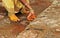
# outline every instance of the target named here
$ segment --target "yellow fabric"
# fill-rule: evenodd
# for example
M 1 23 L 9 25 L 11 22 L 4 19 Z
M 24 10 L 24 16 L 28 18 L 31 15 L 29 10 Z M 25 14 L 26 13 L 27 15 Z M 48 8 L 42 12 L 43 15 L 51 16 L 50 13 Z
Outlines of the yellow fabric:
M 25 0 L 27 1 L 28 4 L 29 2 L 29 0 Z
M 5 4 L 3 5 L 6 6 L 8 8 L 14 8 L 14 4 L 12 0 L 3 0 L 1 1 Z
M 19 1 L 18 0 L 2 0 L 3 3 L 5 8 L 7 9 L 8 12 L 16 13 L 14 12 L 15 10 L 14 8 L 16 6 L 18 9 L 20 9 L 25 6 Z M 26 0 L 28 4 L 29 3 L 29 0 Z M 13 11 L 13 12 L 12 11 Z
M 12 21 L 16 21 L 20 19 L 15 15 L 15 5 L 17 9 L 18 7 L 18 10 L 25 7 L 20 1 L 16 0 L 2 0 L 4 6 L 8 12 L 9 19 L 10 18 Z M 29 2 L 30 1 L 26 0 L 27 2 L 28 4 Z M 23 9 L 22 12 L 23 14 Z

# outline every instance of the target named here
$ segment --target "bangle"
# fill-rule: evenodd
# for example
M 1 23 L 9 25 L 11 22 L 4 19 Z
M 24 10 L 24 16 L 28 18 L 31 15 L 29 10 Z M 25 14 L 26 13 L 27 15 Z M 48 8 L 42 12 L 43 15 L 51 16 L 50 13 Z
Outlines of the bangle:
M 33 11 L 33 9 L 30 9 L 30 11 Z

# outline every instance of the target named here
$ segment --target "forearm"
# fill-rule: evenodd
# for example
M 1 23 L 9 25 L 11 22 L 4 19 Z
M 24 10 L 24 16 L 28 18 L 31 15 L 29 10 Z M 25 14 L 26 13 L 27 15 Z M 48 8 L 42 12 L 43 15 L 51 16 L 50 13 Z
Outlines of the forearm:
M 29 10 L 32 9 L 30 5 L 28 5 L 30 4 L 25 1 L 27 0 L 21 0 L 21 1 Z M 29 1 L 30 0 L 28 0 L 28 1 Z

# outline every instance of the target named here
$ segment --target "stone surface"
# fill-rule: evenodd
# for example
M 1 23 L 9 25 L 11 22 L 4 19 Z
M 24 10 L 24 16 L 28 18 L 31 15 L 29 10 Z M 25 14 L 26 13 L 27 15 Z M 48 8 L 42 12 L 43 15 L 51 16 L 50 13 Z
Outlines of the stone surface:
M 60 0 L 30 0 L 32 8 L 35 10 L 37 17 L 36 19 L 30 22 L 26 20 L 26 15 L 23 15 L 17 16 L 21 18 L 21 22 L 11 22 L 7 16 L 5 17 L 6 14 L 3 13 L 0 14 L 4 17 L 1 17 L 0 26 L 0 38 L 60 38 Z M 3 9 L 2 11 L 1 9 L 1 13 L 3 10 L 6 11 L 6 10 Z M 17 13 L 17 15 L 18 15 L 18 14 Z
M 26 30 L 28 29 L 38 30 L 38 31 L 40 30 L 40 31 L 42 30 L 42 33 L 41 32 L 38 34 L 38 37 L 35 38 L 60 38 L 60 0 L 54 0 L 50 6 L 43 11 L 37 16 L 37 18 L 29 24 Z M 43 35 L 42 35 L 43 34 Z M 41 35 L 42 35 L 42 36 Z

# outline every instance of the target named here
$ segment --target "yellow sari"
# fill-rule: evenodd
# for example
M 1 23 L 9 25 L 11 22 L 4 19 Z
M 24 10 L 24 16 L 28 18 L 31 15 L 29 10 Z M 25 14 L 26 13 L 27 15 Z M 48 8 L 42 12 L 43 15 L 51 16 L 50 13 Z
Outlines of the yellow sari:
M 14 14 L 17 13 L 19 10 L 20 9 L 22 8 L 25 7 L 19 0 L 2 0 L 3 5 L 6 9 L 8 11 L 8 15 L 9 17 L 12 21 L 19 21 L 20 19 Z M 28 4 L 29 2 L 28 0 L 26 0 Z M 18 10 L 18 11 L 15 11 Z M 17 8 L 17 9 L 16 8 Z M 16 10 L 15 9 L 16 9 Z
M 3 5 L 6 9 L 9 12 L 11 13 L 12 12 L 12 13 L 16 13 L 14 12 L 15 11 L 15 9 L 17 7 L 18 9 L 20 9 L 25 6 L 19 1 L 18 0 L 2 0 L 3 3 Z M 26 0 L 28 4 L 29 3 L 29 0 Z M 15 7 L 15 6 L 17 6 Z

